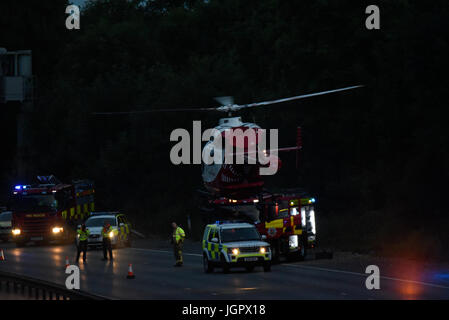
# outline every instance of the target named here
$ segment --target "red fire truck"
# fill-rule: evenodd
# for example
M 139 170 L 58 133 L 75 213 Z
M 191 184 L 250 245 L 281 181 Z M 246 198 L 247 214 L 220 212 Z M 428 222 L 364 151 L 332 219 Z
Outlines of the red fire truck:
M 261 235 L 266 237 L 266 241 L 270 243 L 274 260 L 279 260 L 279 256 L 284 256 L 290 259 L 296 259 L 303 260 L 307 253 L 307 249 L 314 248 L 316 244 L 315 199 L 300 193 L 286 194 L 275 194 L 265 193 L 256 198 L 238 199 L 221 198 L 209 200 L 209 206 L 203 213 L 204 220 L 231 220 L 236 219 L 254 223 Z
M 39 242 L 46 242 L 56 240 L 63 242 L 73 241 L 76 225 L 89 216 L 90 212 L 94 211 L 95 207 L 94 200 L 94 192 L 93 182 L 86 180 L 73 181 L 70 185 L 62 183 L 53 176 L 38 176 L 39 183 L 32 185 L 16 185 L 12 193 L 8 206 L 10 211 L 12 211 L 12 230 L 13 240 L 18 247 L 25 245 L 28 241 Z

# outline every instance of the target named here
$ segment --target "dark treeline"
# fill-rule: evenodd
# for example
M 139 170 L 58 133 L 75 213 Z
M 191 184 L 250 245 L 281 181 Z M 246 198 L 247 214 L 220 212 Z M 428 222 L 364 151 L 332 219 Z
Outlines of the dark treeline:
M 194 191 L 201 186 L 200 166 L 175 166 L 170 163 L 170 132 L 179 126 L 191 130 L 192 120 L 202 120 L 204 129 L 214 126 L 222 114 L 211 113 L 156 113 L 108 117 L 91 115 L 96 111 L 122 111 L 167 108 L 216 106 L 213 97 L 233 94 L 237 103 L 247 103 L 360 84 L 367 87 L 354 91 L 243 112 L 241 117 L 267 128 L 279 128 L 281 146 L 292 146 L 295 141 L 295 129 L 299 124 L 304 130 L 304 149 L 299 170 L 295 170 L 293 157 L 287 155 L 279 175 L 267 180 L 270 188 L 305 187 L 319 200 L 318 230 L 323 245 L 354 250 L 369 250 L 413 256 L 442 256 L 449 251 L 447 192 L 449 188 L 447 118 L 444 118 L 449 46 L 449 9 L 446 1 L 376 1 L 381 10 L 381 30 L 368 31 L 365 27 L 365 8 L 370 3 L 347 1 L 226 0 L 194 1 L 165 0 L 145 1 L 112 0 L 91 2 L 81 11 L 81 30 L 65 30 L 65 1 L 53 0 L 30 4 L 27 0 L 0 4 L 1 46 L 9 49 L 32 49 L 37 88 L 33 111 L 29 116 L 26 166 L 27 176 L 53 173 L 63 180 L 85 177 L 95 179 L 98 209 L 123 209 L 147 232 L 166 232 L 168 220 L 176 217 L 184 223 L 186 212 L 195 218 Z M 8 187 L 18 180 L 14 152 L 5 148 L 1 198 L 6 201 Z M 6 120 L 3 124 L 13 129 L 14 123 Z

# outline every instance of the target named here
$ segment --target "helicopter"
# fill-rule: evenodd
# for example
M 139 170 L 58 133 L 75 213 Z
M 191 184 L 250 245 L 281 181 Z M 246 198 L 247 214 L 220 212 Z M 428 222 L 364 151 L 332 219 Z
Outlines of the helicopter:
M 301 128 L 297 128 L 296 146 L 290 147 L 270 149 L 263 149 L 263 154 L 269 159 L 264 163 L 251 163 L 247 160 L 251 159 L 252 147 L 258 150 L 258 145 L 260 141 L 256 138 L 244 140 L 243 144 L 239 145 L 235 140 L 226 141 L 226 133 L 241 129 L 241 133 L 247 130 L 252 130 L 256 132 L 263 130 L 257 123 L 243 122 L 241 116 L 233 116 L 233 114 L 243 109 L 261 107 L 318 96 L 356 89 L 364 86 L 362 84 L 348 87 L 306 94 L 291 97 L 240 105 L 234 103 L 233 97 L 229 96 L 214 98 L 221 104 L 219 107 L 195 108 L 155 109 L 150 110 L 115 112 L 95 112 L 94 115 L 115 115 L 136 114 L 158 112 L 204 111 L 221 112 L 227 113 L 227 117 L 220 118 L 218 124 L 214 129 L 219 132 L 226 143 L 230 143 L 234 149 L 238 149 L 245 159 L 245 163 L 241 164 L 229 163 L 225 161 L 221 161 L 220 163 L 202 164 L 202 178 L 204 186 L 211 196 L 216 198 L 220 197 L 224 197 L 232 199 L 243 199 L 251 196 L 255 196 L 261 192 L 264 186 L 264 176 L 260 174 L 260 168 L 269 166 L 276 162 L 276 167 L 280 168 L 282 164 L 281 160 L 277 155 L 278 152 L 296 151 L 297 159 L 298 164 L 298 153 L 302 149 L 301 136 Z M 206 150 L 212 150 L 213 139 L 211 139 L 203 146 L 203 152 Z

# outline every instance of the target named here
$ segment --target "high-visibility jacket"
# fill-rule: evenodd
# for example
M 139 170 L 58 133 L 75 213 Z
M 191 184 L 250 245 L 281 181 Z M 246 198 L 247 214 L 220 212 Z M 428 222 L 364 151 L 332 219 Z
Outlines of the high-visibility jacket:
M 110 238 L 109 234 L 113 231 L 113 229 L 111 226 L 107 229 L 104 227 L 103 226 L 102 233 L 102 237 L 105 238 Z
M 183 241 L 185 238 L 185 233 L 183 229 L 179 227 L 177 227 L 177 228 L 173 233 L 173 240 L 177 243 L 181 240 Z
M 77 232 L 79 236 L 79 240 L 81 241 L 85 241 L 87 240 L 90 233 L 90 232 L 87 228 L 86 231 L 82 231 L 80 228 L 78 231 L 77 229 Z

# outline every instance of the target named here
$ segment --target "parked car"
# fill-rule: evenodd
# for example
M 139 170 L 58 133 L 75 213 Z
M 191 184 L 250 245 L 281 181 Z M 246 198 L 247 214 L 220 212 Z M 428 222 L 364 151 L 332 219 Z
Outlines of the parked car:
M 101 232 L 103 228 L 104 222 L 109 223 L 113 229 L 111 237 L 111 242 L 113 247 L 126 246 L 130 247 L 132 242 L 131 235 L 131 225 L 127 218 L 124 214 L 117 212 L 92 212 L 90 217 L 85 221 L 86 228 L 89 229 L 90 233 L 88 240 L 88 246 L 93 247 L 102 246 L 102 237 Z M 79 240 L 77 236 L 76 241 L 77 246 Z M 78 229 L 81 227 L 79 224 Z

